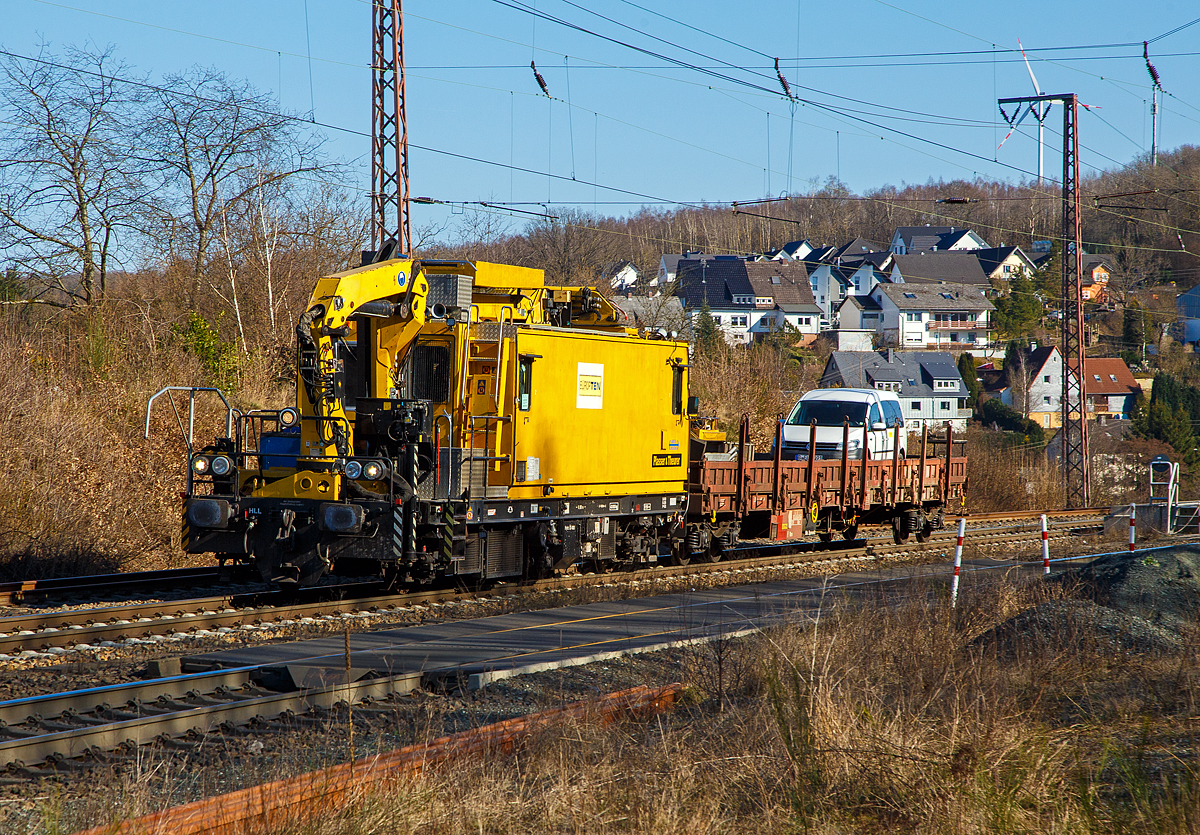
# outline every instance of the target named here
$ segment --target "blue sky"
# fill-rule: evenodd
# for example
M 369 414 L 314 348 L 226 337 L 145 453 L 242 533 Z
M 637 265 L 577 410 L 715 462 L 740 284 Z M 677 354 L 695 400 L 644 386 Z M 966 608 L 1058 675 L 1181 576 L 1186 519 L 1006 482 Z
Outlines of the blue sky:
M 745 200 L 807 189 L 838 175 L 852 190 L 980 175 L 1015 182 L 1032 177 L 1037 165 L 1036 132 L 1032 118 L 997 152 L 1005 131 L 995 98 L 1030 94 L 1033 87 L 1016 47 L 1021 38 L 1045 93 L 1074 92 L 1096 109 L 1079 117 L 1084 170 L 1116 167 L 1150 150 L 1150 84 L 1140 45 L 1200 16 L 1194 1 L 945 3 L 926 0 L 845 0 L 839 3 L 628 0 L 405 0 L 408 111 L 412 194 L 448 201 L 510 201 L 537 212 L 539 203 L 572 203 L 607 214 L 625 214 L 640 207 Z M 357 166 L 365 194 L 367 179 L 371 5 L 367 0 L 260 0 L 254 2 L 154 3 L 129 0 L 1 0 L 0 48 L 32 55 L 44 39 L 53 51 L 69 44 L 113 44 L 122 58 L 153 79 L 195 64 L 217 66 L 277 95 L 286 109 L 347 130 L 325 129 L 331 152 Z M 1200 143 L 1200 23 L 1155 41 L 1149 48 L 1165 88 L 1159 148 Z M 1061 171 L 1061 109 L 1046 119 L 1046 170 L 1052 177 Z M 415 206 L 414 224 L 455 221 L 446 207 Z M 776 56 L 795 94 L 809 101 L 794 105 L 782 96 L 772 63 Z M 612 41 L 620 41 L 712 71 L 685 68 Z M 592 35 L 533 16 L 529 8 L 590 30 Z M 534 59 L 554 99 L 543 96 L 528 65 Z

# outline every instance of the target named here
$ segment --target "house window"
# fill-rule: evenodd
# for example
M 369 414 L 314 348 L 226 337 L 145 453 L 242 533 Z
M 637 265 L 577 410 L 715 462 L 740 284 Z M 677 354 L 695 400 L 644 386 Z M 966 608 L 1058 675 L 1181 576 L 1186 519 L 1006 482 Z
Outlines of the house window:
M 911 404 L 911 409 L 914 411 L 920 411 L 920 403 L 914 400 Z
M 1117 378 L 1115 374 L 1110 374 L 1109 376 L 1111 381 L 1113 382 L 1117 382 Z
M 868 321 L 875 321 L 879 318 L 879 314 L 871 313 L 864 313 L 861 315 L 861 319 L 864 323 Z
M 1050 383 L 1051 381 L 1051 376 L 1049 375 L 1044 375 L 1043 378 L 1043 382 L 1046 383 Z
M 957 382 L 950 380 L 935 380 L 935 389 L 957 389 Z
M 736 328 L 746 328 L 748 323 L 748 317 L 744 315 L 732 315 L 730 318 L 730 326 Z
M 1096 382 L 1101 382 L 1101 380 L 1100 375 L 1096 374 L 1093 374 L 1094 378 Z
M 950 411 L 950 401 L 940 401 L 939 406 L 941 411 Z
M 811 326 L 811 317 L 798 317 L 798 324 L 802 326 Z
M 1051 397 L 1049 396 L 1045 396 L 1044 395 L 1043 400 L 1044 405 L 1050 405 L 1051 401 Z
M 904 292 L 903 294 L 905 298 L 913 299 L 917 298 L 915 293 L 908 292 Z
M 1007 265 L 1003 265 L 1003 273 L 1007 274 L 1012 272 L 1012 267 L 1013 266 L 1005 264 Z
M 966 408 L 966 398 L 958 398 L 958 409 L 962 410 Z
M 906 320 L 910 322 L 922 322 L 922 314 L 919 312 L 908 312 L 906 315 Z

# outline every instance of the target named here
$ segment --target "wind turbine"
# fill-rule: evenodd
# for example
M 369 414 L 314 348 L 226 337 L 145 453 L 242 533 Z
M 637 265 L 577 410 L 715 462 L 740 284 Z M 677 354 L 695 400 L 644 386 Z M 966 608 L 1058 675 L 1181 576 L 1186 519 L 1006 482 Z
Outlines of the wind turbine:
M 1038 158 L 1037 181 L 1039 187 L 1043 184 L 1044 156 L 1044 121 L 1051 108 L 1051 101 L 1038 101 L 1030 104 L 1028 109 L 1017 117 L 1015 121 L 1006 119 L 1010 125 L 1010 130 L 998 147 L 998 151 L 1028 114 L 1033 114 L 1038 123 Z M 1035 97 L 1047 95 L 1041 89 L 1019 39 L 1018 45 L 1033 85 Z

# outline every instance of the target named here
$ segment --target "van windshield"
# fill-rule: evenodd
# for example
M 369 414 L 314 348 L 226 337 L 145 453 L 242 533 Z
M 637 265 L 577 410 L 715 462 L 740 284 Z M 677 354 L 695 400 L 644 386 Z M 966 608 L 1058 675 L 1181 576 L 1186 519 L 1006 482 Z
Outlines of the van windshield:
M 790 425 L 810 425 L 814 420 L 818 426 L 842 426 L 844 421 L 848 419 L 850 427 L 862 427 L 867 414 L 867 404 L 852 402 L 823 400 L 801 401 L 786 422 Z

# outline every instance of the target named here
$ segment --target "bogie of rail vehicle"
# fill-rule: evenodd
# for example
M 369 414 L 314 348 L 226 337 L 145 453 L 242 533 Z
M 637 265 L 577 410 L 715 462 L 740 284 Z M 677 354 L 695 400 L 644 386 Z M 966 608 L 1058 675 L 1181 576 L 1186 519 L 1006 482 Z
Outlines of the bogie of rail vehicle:
M 965 457 L 953 455 L 952 437 L 923 439 L 920 457 L 901 457 L 897 445 L 889 459 L 828 460 L 816 455 L 785 455 L 779 438 L 772 454 L 753 453 L 746 424 L 735 445 L 702 418 L 688 390 L 688 345 L 628 328 L 622 313 L 589 287 L 547 287 L 540 271 L 485 263 L 390 260 L 320 279 L 297 328 L 296 405 L 279 411 L 227 412 L 227 435 L 201 451 L 191 447 L 183 511 L 183 546 L 189 553 L 212 553 L 224 561 L 255 563 L 265 580 L 309 586 L 329 570 L 372 571 L 409 586 L 446 578 L 473 582 L 723 559 L 745 536 L 790 539 L 813 532 L 821 539 L 853 538 L 860 522 L 891 522 L 897 540 L 927 537 L 965 490 Z

